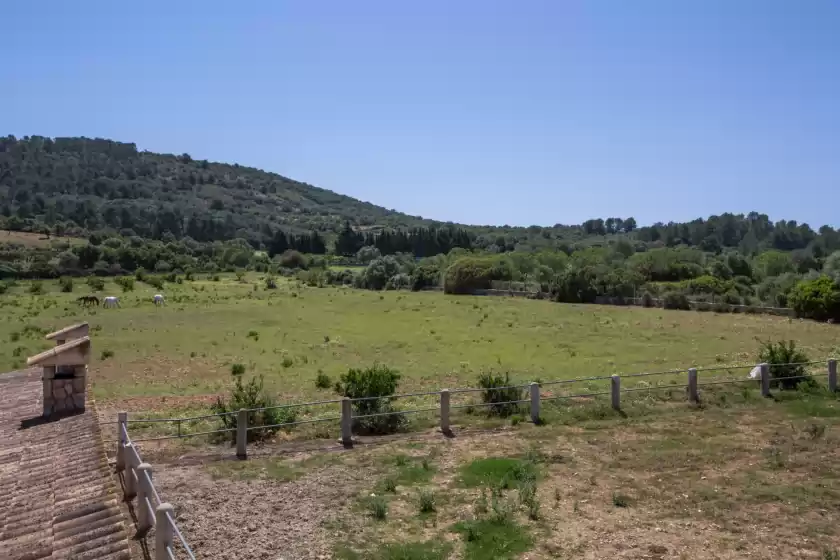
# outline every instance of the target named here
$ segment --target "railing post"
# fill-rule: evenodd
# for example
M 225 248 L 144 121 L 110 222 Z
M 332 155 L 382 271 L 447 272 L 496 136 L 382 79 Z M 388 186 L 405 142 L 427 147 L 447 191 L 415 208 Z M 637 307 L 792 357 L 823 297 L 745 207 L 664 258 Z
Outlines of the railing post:
M 352 445 L 352 411 L 351 400 L 345 396 L 341 402 L 341 443 L 347 446 Z
M 237 458 L 242 459 L 247 459 L 247 441 L 248 419 L 247 409 L 239 409 L 237 417 L 236 446 L 237 452 Z
M 149 463 L 141 463 L 136 470 L 138 478 L 137 509 L 136 507 L 138 523 L 138 532 L 144 533 L 153 527 L 154 521 L 149 506 L 154 506 L 152 499 L 152 491 L 151 486 L 152 468 Z M 150 502 L 148 507 L 146 503 L 147 498 Z
M 134 447 L 133 443 L 127 443 L 124 447 L 124 451 L 126 455 L 126 467 L 123 473 L 124 487 L 124 497 L 127 502 L 132 500 L 136 495 L 137 482 L 135 469 L 138 465 L 134 464 L 136 454 L 132 452 Z
M 688 391 L 689 401 L 693 403 L 699 403 L 698 380 L 698 373 L 696 368 L 690 368 L 688 371 Z
M 760 364 L 761 380 L 761 393 L 763 397 L 770 397 L 770 372 L 769 365 L 765 363 Z
M 612 408 L 616 410 L 621 410 L 620 399 L 620 376 L 616 375 L 611 375 L 611 400 Z
M 540 384 L 532 381 L 529 385 L 530 395 L 530 411 L 531 419 L 534 424 L 538 424 L 541 422 L 540 415 Z
M 125 452 L 124 447 L 127 442 L 126 433 L 127 435 L 127 424 L 128 412 L 118 412 L 117 435 L 117 440 L 116 465 L 116 472 L 122 472 L 125 468 Z
M 174 509 L 172 505 L 168 503 L 162 503 L 156 509 L 156 520 L 155 541 L 154 560 L 170 560 L 166 549 L 172 546 L 174 533 L 173 528 L 168 518 L 167 514 L 174 515 Z
M 829 391 L 833 392 L 837 392 L 837 361 L 834 359 L 829 359 L 828 362 L 828 385 Z
M 440 391 L 440 429 L 442 433 L 447 434 L 451 432 L 450 421 L 450 393 L 448 389 L 444 389 Z

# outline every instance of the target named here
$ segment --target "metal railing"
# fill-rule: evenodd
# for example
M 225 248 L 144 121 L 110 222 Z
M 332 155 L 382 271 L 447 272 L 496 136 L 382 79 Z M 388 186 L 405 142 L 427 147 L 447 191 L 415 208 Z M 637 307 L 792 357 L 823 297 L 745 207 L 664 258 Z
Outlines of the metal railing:
M 195 556 L 175 522 L 174 507 L 169 503 L 163 502 L 153 482 L 151 465 L 142 461 L 137 448 L 127 432 L 127 413 L 120 413 L 117 424 L 118 428 L 118 440 L 116 458 L 116 470 L 123 475 L 124 498 L 127 503 L 136 498 L 137 532 L 145 536 L 153 527 L 155 529 L 154 560 L 175 560 L 175 546 L 176 538 L 180 544 L 185 556 L 191 560 L 195 560 Z
M 683 389 L 690 403 L 699 403 L 701 387 L 753 382 L 760 385 L 762 396 L 769 396 L 771 388 L 781 382 L 771 376 L 771 368 L 790 366 L 802 366 L 827 365 L 827 383 L 830 391 L 837 391 L 837 362 L 833 358 L 826 361 L 819 361 L 769 365 L 765 364 L 726 365 L 585 377 L 488 388 L 463 388 L 416 392 L 378 397 L 345 398 L 240 410 L 219 415 L 208 415 L 183 418 L 144 418 L 128 420 L 127 413 L 120 413 L 120 425 L 124 427 L 126 423 L 149 423 L 172 422 L 178 424 L 178 434 L 134 440 L 143 441 L 190 437 L 202 435 L 236 432 L 235 440 L 238 458 L 247 458 L 248 431 L 287 428 L 298 425 L 339 421 L 342 441 L 345 445 L 352 445 L 354 424 L 361 419 L 393 415 L 405 415 L 438 411 L 440 430 L 450 432 L 450 410 L 528 404 L 531 421 L 540 423 L 540 403 L 544 401 L 559 401 L 571 399 L 587 399 L 609 395 L 612 407 L 619 411 L 621 407 L 621 394 Z M 269 410 L 298 408 L 340 404 L 340 414 L 266 425 L 249 425 L 249 415 Z M 425 398 L 438 396 L 436 405 L 397 410 L 384 410 L 372 409 L 368 412 L 354 413 L 353 404 L 376 400 L 383 402 L 407 398 Z M 220 417 L 236 415 L 235 427 L 181 434 L 180 426 L 182 422 Z M 723 378 L 713 374 L 708 381 L 700 382 L 710 372 L 731 372 L 738 370 L 759 371 L 757 377 Z M 472 393 L 486 393 L 485 402 L 451 403 L 452 397 Z M 554 391 L 579 383 L 586 383 L 586 391 L 562 394 Z M 669 383 L 653 384 L 648 380 L 659 376 L 679 376 Z M 637 386 L 622 388 L 622 380 L 633 380 Z M 786 379 L 812 378 L 816 376 L 809 374 Z

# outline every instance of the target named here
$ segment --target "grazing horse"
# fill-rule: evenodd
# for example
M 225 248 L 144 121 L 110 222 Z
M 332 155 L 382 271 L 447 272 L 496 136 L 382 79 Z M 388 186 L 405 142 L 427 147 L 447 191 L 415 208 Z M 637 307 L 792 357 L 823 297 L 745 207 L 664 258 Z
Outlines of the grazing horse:
M 119 299 L 114 296 L 109 296 L 104 299 L 103 303 L 103 307 L 107 308 L 120 307 Z
M 161 305 L 161 306 L 165 305 L 165 299 L 163 295 L 161 294 L 155 294 L 153 297 L 153 302 L 156 306 Z
M 94 305 L 99 306 L 100 302 L 99 298 L 94 295 L 88 295 L 77 298 L 77 302 L 81 305 L 86 306 L 90 305 Z

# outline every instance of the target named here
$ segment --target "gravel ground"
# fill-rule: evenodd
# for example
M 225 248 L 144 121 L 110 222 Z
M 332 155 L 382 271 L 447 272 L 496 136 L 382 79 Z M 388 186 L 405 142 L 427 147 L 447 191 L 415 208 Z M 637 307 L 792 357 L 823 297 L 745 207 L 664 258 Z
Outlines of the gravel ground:
M 362 473 L 357 469 L 330 467 L 306 474 L 293 482 L 277 482 L 262 480 L 213 479 L 203 467 L 168 464 L 156 471 L 156 485 L 164 499 L 175 504 L 179 526 L 199 559 L 247 560 L 254 559 L 288 560 L 329 559 L 333 547 L 323 523 L 354 497 L 357 486 L 364 482 Z

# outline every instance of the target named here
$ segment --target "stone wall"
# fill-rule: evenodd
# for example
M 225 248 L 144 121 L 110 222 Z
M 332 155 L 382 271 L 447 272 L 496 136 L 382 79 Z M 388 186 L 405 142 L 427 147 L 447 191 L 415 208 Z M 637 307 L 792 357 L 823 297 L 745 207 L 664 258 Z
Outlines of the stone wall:
M 44 367 L 43 382 L 43 414 L 46 416 L 57 413 L 67 413 L 85 410 L 86 392 L 86 382 L 87 366 L 62 366 L 60 372 L 66 374 L 56 377 L 56 367 Z M 72 377 L 68 375 L 72 370 Z

